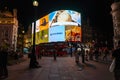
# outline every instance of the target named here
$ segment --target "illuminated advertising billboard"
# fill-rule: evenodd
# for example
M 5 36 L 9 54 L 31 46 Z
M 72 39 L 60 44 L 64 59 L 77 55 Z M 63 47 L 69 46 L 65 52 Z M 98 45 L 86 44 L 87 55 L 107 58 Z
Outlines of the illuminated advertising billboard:
M 59 11 L 55 11 L 43 17 L 36 21 L 36 41 L 35 43 L 37 44 L 51 42 L 72 41 L 81 41 L 82 34 L 81 29 L 81 14 L 75 11 L 69 10 L 57 10 Z M 33 29 L 35 28 L 32 28 L 32 36 L 33 34 Z M 34 25 L 34 23 L 31 24 Z

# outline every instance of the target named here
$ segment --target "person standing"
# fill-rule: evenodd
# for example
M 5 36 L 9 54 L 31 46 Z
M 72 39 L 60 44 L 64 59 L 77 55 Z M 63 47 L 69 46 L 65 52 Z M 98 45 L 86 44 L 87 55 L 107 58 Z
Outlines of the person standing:
M 93 60 L 93 50 L 94 49 L 90 48 L 89 55 L 89 60 Z
M 88 61 L 89 59 L 89 51 L 87 49 L 85 52 L 85 60 Z
M 120 80 L 120 41 L 118 41 L 118 45 L 117 49 L 114 50 L 112 54 L 112 58 L 115 59 L 115 63 L 114 74 L 115 80 Z
M 40 45 L 36 46 L 36 53 L 37 59 L 40 59 L 40 50 L 39 46 Z
M 0 48 L 0 79 L 2 76 L 2 54 L 1 45 Z
M 0 50 L 1 58 L 1 78 L 7 78 L 8 76 L 7 61 L 8 63 L 8 50 L 9 44 L 8 46 L 7 40 L 2 40 L 4 41 L 0 44 L 2 44 L 1 47 L 1 52 Z
M 56 61 L 57 53 L 57 46 L 55 44 L 55 48 L 54 46 L 52 50 L 54 61 Z
M 82 63 L 85 63 L 85 51 L 83 47 L 81 47 L 81 52 L 80 50 L 82 58 Z

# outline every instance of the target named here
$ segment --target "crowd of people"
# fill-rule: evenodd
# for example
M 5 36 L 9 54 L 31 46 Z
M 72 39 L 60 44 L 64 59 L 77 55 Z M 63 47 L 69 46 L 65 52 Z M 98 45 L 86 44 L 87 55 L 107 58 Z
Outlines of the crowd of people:
M 84 47 L 80 46 L 81 47 L 76 47 L 75 52 L 74 50 L 75 56 L 81 56 L 82 59 L 82 63 L 85 63 L 85 61 L 89 61 L 92 60 L 97 61 L 101 61 L 105 63 L 107 63 L 111 62 L 112 59 L 111 58 L 113 50 L 109 49 L 106 47 L 102 48 L 98 48 L 97 46 L 97 48 L 93 48 L 85 49 Z
M 115 60 L 115 67 L 113 71 L 114 72 L 114 76 L 115 80 L 120 80 L 120 41 L 118 41 L 118 47 L 115 49 L 108 49 L 107 47 L 101 48 L 95 47 L 97 48 L 90 48 L 89 50 L 85 50 L 84 47 L 77 45 L 75 45 L 75 49 L 74 53 L 75 57 L 75 61 L 77 65 L 80 63 L 79 56 L 81 56 L 82 60 L 81 58 L 82 61 L 80 62 L 85 63 L 87 62 L 85 61 L 88 61 L 93 60 L 98 62 L 101 61 L 105 63 L 109 62 L 110 64 L 114 58 Z
M 118 43 L 118 47 L 115 49 L 110 49 L 106 47 L 98 47 L 90 48 L 86 49 L 86 48 L 80 45 L 76 44 L 74 45 L 70 48 L 72 52 L 68 51 L 71 52 L 67 54 L 70 55 L 72 54 L 75 58 L 75 63 L 78 65 L 80 63 L 80 59 L 78 58 L 81 58 L 81 63 L 83 63 L 83 64 L 87 62 L 88 61 L 89 61 L 93 60 L 98 62 L 101 61 L 105 63 L 110 63 L 114 57 L 116 59 L 115 63 L 116 65 L 114 71 L 115 80 L 120 80 L 120 40 Z M 8 51 L 9 43 L 8 45 L 6 40 L 3 40 L 2 44 L 1 42 L 0 51 L 0 78 L 7 78 L 8 76 L 8 71 L 7 67 L 8 61 Z M 54 46 L 53 49 L 53 51 L 51 50 L 53 54 L 53 56 L 52 54 L 54 60 L 56 61 L 57 59 L 57 52 L 60 52 L 56 50 L 57 46 Z M 37 51 L 36 49 L 36 57 L 38 57 L 37 59 L 41 58 L 43 56 L 41 55 L 37 55 L 40 53 L 44 54 L 45 53 L 44 49 L 40 50 L 39 51 L 39 47 L 38 50 L 36 46 Z M 18 60 L 18 55 L 16 52 L 15 57 L 15 59 Z

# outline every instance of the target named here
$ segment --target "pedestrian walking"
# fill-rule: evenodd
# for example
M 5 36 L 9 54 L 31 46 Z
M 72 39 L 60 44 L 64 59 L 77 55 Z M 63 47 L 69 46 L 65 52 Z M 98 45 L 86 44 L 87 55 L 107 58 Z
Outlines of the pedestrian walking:
M 75 61 L 78 66 L 79 63 L 79 55 L 80 51 L 78 47 L 77 47 L 74 52 L 75 57 Z
M 117 49 L 114 50 L 112 54 L 112 58 L 115 59 L 115 63 L 114 74 L 115 80 L 120 80 L 120 41 L 118 41 L 118 45 Z
M 108 60 L 109 50 L 106 48 L 104 52 L 103 61 L 107 62 Z

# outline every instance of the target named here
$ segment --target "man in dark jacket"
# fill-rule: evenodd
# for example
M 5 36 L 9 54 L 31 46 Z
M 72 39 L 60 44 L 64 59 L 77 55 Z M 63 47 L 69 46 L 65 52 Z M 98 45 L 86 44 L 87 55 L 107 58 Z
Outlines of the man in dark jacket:
M 114 74 L 115 80 L 120 80 L 120 41 L 118 41 L 118 48 L 113 51 L 112 56 L 114 59 L 115 57 L 115 65 Z

